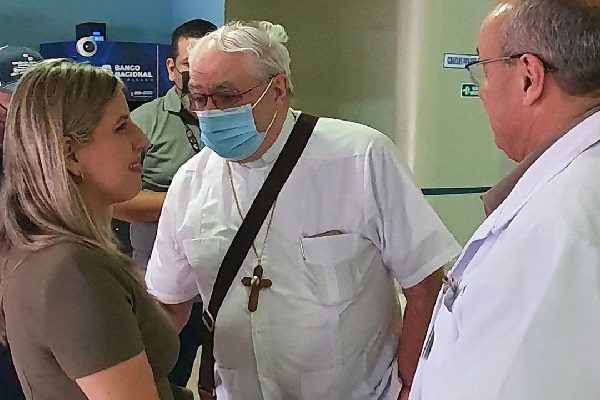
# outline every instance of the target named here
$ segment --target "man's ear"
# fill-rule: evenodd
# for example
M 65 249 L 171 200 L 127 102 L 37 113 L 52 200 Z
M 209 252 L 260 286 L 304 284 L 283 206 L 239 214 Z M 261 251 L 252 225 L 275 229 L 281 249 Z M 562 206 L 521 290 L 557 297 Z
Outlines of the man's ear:
M 288 95 L 288 77 L 284 74 L 280 74 L 274 77 L 273 76 L 273 81 L 272 85 L 275 91 L 275 100 L 276 102 L 287 99 Z
M 546 77 L 546 69 L 540 59 L 534 55 L 530 54 L 525 54 L 517 61 L 521 82 L 521 86 L 523 93 L 523 105 L 530 106 L 536 102 L 541 96 L 544 89 Z
M 175 62 L 173 58 L 169 57 L 166 61 L 166 66 L 168 74 L 169 80 L 172 82 L 176 81 L 175 80 L 175 75 L 177 72 L 175 66 Z

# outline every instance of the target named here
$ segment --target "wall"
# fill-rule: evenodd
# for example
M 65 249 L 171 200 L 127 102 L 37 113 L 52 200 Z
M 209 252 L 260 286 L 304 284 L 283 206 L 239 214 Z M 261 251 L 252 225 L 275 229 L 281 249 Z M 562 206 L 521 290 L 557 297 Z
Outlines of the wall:
M 295 87 L 294 100 L 293 106 L 302 108 L 306 112 L 318 113 L 322 115 L 334 115 L 338 99 L 334 93 L 336 89 L 336 83 L 332 78 L 332 65 L 336 62 L 335 58 L 337 54 L 335 41 L 331 39 L 335 28 L 331 29 L 329 23 L 332 7 L 323 7 L 324 2 L 320 0 L 303 0 L 302 2 L 290 0 L 264 0 L 257 2 L 242 0 L 226 0 L 225 5 L 225 14 L 226 20 L 238 19 L 245 20 L 263 19 L 282 24 L 286 29 L 290 38 L 287 46 L 292 58 L 291 68 L 292 72 L 291 78 Z
M 224 0 L 173 0 L 172 9 L 173 7 L 173 28 L 184 22 L 195 18 L 199 18 L 207 20 L 218 26 L 222 25 L 224 21 Z
M 331 116 L 357 121 L 373 127 L 393 137 L 396 130 L 398 98 L 396 90 L 398 76 L 395 56 L 398 39 L 398 10 L 401 2 L 389 0 L 374 0 L 362 2 L 350 2 L 343 0 L 334 0 L 329 19 L 327 37 L 334 49 L 330 56 L 333 61 L 325 70 L 331 77 L 333 87 Z
M 395 11 L 390 12 L 390 3 L 395 8 L 395 0 L 371 0 L 367 2 L 358 2 L 342 0 L 305 0 L 301 2 L 290 0 L 264 0 L 259 3 L 240 0 L 227 0 L 225 4 L 226 19 L 264 19 L 284 25 L 290 37 L 288 46 L 292 59 L 292 79 L 296 88 L 294 106 L 312 113 L 362 122 L 388 133 L 393 130 L 395 101 L 395 63 L 393 57 L 396 40 L 396 26 Z
M 402 133 L 395 139 L 406 146 L 406 157 L 420 186 L 428 188 L 462 188 L 467 189 L 490 186 L 496 183 L 511 168 L 505 156 L 495 147 L 485 112 L 478 98 L 461 98 L 460 92 L 461 84 L 471 82 L 466 69 L 453 69 L 443 68 L 443 53 L 475 54 L 480 24 L 494 2 L 490 0 L 475 3 L 470 0 L 427 0 L 405 0 L 399 15 L 401 23 L 405 28 L 398 42 L 398 105 L 397 114 L 402 116 L 404 126 L 397 131 Z M 438 195 L 427 198 L 460 242 L 464 243 L 484 218 L 479 193 L 459 195 Z
M 112 41 L 157 42 L 168 42 L 172 22 L 171 18 L 165 19 L 165 15 L 172 16 L 172 5 L 171 0 L 153 0 L 150 7 L 148 2 L 143 0 L 106 0 L 93 2 L 88 0 L 0 0 L 0 43 L 23 44 L 37 49 L 40 43 L 75 40 L 75 25 L 82 22 L 107 22 L 107 37 Z

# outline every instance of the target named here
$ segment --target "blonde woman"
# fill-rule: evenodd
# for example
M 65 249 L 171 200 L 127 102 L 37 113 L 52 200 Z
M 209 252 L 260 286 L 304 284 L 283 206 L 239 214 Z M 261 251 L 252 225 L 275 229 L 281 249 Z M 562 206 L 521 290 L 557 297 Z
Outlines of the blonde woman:
M 109 225 L 112 204 L 132 199 L 141 189 L 140 156 L 147 143 L 143 134 L 130 119 L 122 83 L 109 72 L 89 65 L 77 64 L 64 60 L 48 60 L 39 63 L 23 76 L 14 92 L 8 112 L 4 142 L 5 179 L 0 195 L 0 298 L 2 309 L 0 324 L 11 348 L 16 369 L 27 399 L 44 400 L 166 400 L 175 398 L 166 377 L 176 361 L 178 351 L 177 336 L 165 312 L 156 305 L 132 271 L 132 262 L 119 253 Z

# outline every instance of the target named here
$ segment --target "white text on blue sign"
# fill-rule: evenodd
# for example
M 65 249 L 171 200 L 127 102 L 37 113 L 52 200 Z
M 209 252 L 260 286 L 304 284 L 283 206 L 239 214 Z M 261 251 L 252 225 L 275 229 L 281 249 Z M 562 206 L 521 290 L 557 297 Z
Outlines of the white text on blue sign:
M 444 53 L 444 68 L 448 68 L 463 69 L 468 64 L 479 60 L 479 57 L 476 55 L 462 54 Z

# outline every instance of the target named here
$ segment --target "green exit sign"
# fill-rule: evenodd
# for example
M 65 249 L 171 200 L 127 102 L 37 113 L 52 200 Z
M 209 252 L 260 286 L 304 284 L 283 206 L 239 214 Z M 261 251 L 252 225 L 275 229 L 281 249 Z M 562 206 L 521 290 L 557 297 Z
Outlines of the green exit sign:
M 465 98 L 469 98 L 478 97 L 479 95 L 479 90 L 478 86 L 472 83 L 463 83 L 461 86 L 461 97 Z

